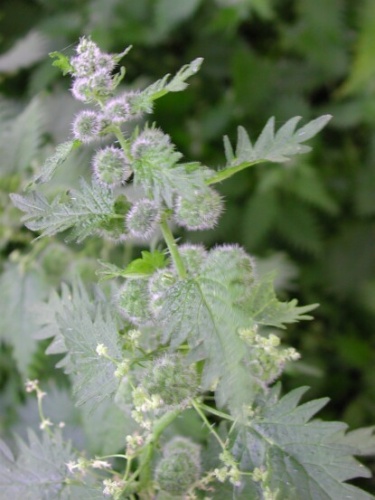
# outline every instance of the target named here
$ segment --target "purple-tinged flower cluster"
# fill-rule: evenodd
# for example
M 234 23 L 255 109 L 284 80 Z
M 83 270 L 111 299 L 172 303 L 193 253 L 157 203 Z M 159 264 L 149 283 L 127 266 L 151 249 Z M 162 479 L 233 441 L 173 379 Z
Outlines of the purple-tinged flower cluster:
M 88 103 L 101 98 L 110 96 L 113 90 L 113 80 L 111 75 L 116 63 L 114 57 L 108 54 L 102 53 L 96 44 L 87 38 L 82 38 L 76 49 L 77 55 L 70 60 L 73 70 L 74 81 L 72 87 L 72 93 L 75 98 L 83 102 Z

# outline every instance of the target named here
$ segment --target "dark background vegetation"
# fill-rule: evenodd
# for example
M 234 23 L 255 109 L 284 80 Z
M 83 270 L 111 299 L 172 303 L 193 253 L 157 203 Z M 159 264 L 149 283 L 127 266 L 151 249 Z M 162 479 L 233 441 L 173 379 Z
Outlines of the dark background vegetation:
M 308 398 L 329 396 L 332 403 L 320 414 L 323 418 L 344 420 L 352 427 L 367 426 L 375 423 L 375 332 L 375 1 L 366 0 L 2 0 L 0 7 L 0 218 L 0 286 L 0 338 L 4 339 L 0 356 L 0 382 L 2 410 L 0 414 L 0 431 L 4 431 L 16 422 L 16 406 L 22 399 L 22 378 L 36 376 L 42 380 L 55 378 L 52 359 L 43 357 L 43 348 L 33 346 L 30 356 L 22 354 L 17 357 L 10 323 L 19 306 L 19 295 L 38 289 L 39 298 L 68 271 L 72 273 L 85 272 L 90 276 L 97 246 L 95 242 L 67 251 L 61 239 L 54 242 L 55 255 L 39 252 L 35 260 L 35 274 L 43 269 L 45 283 L 29 283 L 10 293 L 12 263 L 30 252 L 32 236 L 19 222 L 20 214 L 9 205 L 8 193 L 22 189 L 37 165 L 51 152 L 55 143 L 68 139 L 70 121 L 76 108 L 69 95 L 69 79 L 61 76 L 47 55 L 50 50 L 70 51 L 81 35 L 89 35 L 106 51 L 120 52 L 128 45 L 134 45 L 125 61 L 128 85 L 145 85 L 201 55 L 206 61 L 186 92 L 169 95 L 156 103 L 155 118 L 188 159 L 199 159 L 211 167 L 223 164 L 222 135 L 235 138 L 237 125 L 243 125 L 254 139 L 270 116 L 275 116 L 277 125 L 298 114 L 303 123 L 327 112 L 334 116 L 329 126 L 312 141 L 313 151 L 285 165 L 260 165 L 245 171 L 220 187 L 228 208 L 216 231 L 185 235 L 191 242 L 203 239 L 208 246 L 221 242 L 238 242 L 260 260 L 260 269 L 279 268 L 278 290 L 281 298 L 298 297 L 301 304 L 319 302 L 314 321 L 294 325 L 284 334 L 284 341 L 300 350 L 303 359 L 284 378 L 284 389 L 302 385 L 312 386 Z M 23 111 L 30 102 L 38 102 L 30 112 Z M 57 384 L 65 385 L 61 374 Z M 81 262 L 72 266 L 70 258 Z

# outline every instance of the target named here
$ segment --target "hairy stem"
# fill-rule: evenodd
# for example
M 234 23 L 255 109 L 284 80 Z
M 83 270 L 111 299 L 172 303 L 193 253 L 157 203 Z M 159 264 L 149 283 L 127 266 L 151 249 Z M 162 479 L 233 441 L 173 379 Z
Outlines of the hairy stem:
M 216 439 L 223 450 L 226 450 L 226 446 L 218 434 L 214 429 L 213 425 L 209 422 L 206 416 L 202 410 L 200 406 L 200 404 L 193 400 L 192 404 L 194 408 L 203 421 L 204 423 Z
M 178 273 L 181 279 L 185 279 L 187 276 L 187 272 L 178 249 L 176 242 L 171 231 L 165 218 L 164 218 L 160 224 L 161 230 L 164 238 L 169 250 L 170 254 L 175 265 Z
M 145 488 L 147 488 L 147 484 L 151 481 L 152 476 L 151 471 L 151 463 L 154 455 L 155 449 L 160 437 L 163 432 L 170 424 L 181 412 L 181 410 L 175 410 L 175 411 L 168 413 L 155 422 L 153 430 L 151 437 L 144 450 L 140 458 L 140 464 L 139 471 L 140 477 L 138 490 L 141 491 Z
M 251 162 L 244 162 L 238 165 L 230 167 L 225 168 L 219 171 L 213 176 L 206 180 L 206 184 L 209 185 L 221 182 L 226 179 L 247 168 L 266 161 L 261 159 L 262 160 L 258 160 Z

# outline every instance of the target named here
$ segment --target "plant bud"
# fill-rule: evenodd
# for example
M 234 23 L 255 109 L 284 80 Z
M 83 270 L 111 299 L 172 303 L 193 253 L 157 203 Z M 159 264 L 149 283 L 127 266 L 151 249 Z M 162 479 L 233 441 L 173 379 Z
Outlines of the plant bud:
M 73 133 L 74 137 L 84 143 L 88 143 L 96 139 L 100 131 L 100 124 L 96 112 L 90 110 L 82 111 L 77 115 L 73 124 Z
M 187 452 L 179 452 L 167 457 L 162 458 L 158 464 L 155 471 L 155 479 L 158 485 L 161 490 L 173 495 L 182 495 L 199 479 L 200 473 L 200 464 Z
M 205 260 L 208 254 L 203 245 L 193 244 L 184 244 L 179 247 L 179 251 L 182 259 L 188 272 L 194 275 L 198 275 Z
M 159 129 L 155 128 L 148 128 L 143 131 L 139 135 L 134 141 L 131 148 L 131 153 L 135 160 L 152 157 L 152 158 L 161 154 L 170 148 L 173 151 L 174 148 L 170 140 L 170 137 Z
M 220 215 L 223 209 L 222 197 L 213 189 L 209 187 L 201 191 L 197 192 L 196 196 L 192 199 L 178 198 L 175 208 L 175 219 L 176 223 L 190 230 L 197 230 L 212 229 L 217 223 Z
M 132 172 L 129 163 L 124 153 L 121 149 L 111 146 L 109 146 L 98 151 L 94 157 L 92 163 L 94 174 L 98 181 L 99 182 L 104 185 L 112 188 L 119 185 L 127 179 L 129 178 Z
M 160 219 L 160 209 L 158 204 L 152 200 L 145 198 L 136 202 L 128 213 L 126 219 L 126 227 L 131 236 L 148 240 L 154 232 Z
M 197 463 L 199 463 L 200 457 L 200 446 L 195 443 L 189 439 L 184 437 L 177 436 L 167 443 L 163 449 L 163 453 L 166 458 L 175 454 L 186 453 L 190 456 L 195 459 Z
M 150 395 L 159 395 L 163 402 L 164 406 L 172 408 L 178 407 L 182 408 L 187 406 L 192 398 L 197 394 L 199 386 L 197 373 L 194 365 L 188 365 L 182 356 L 178 354 L 170 354 L 157 359 L 146 373 L 144 380 L 142 380 L 142 385 Z
M 109 122 L 117 124 L 121 124 L 127 121 L 132 118 L 131 114 L 130 105 L 124 97 L 119 97 L 109 100 L 106 104 L 104 113 Z

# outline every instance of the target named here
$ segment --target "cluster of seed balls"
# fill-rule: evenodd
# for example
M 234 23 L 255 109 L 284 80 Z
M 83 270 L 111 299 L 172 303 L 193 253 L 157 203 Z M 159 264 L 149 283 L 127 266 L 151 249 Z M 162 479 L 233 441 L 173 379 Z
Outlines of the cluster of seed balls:
M 96 108 L 80 111 L 73 122 L 73 137 L 83 143 L 91 143 L 111 133 L 125 123 L 140 119 L 144 113 L 152 112 L 152 103 L 144 99 L 141 91 L 126 91 L 114 97 L 113 95 L 118 82 L 113 74 L 117 64 L 118 56 L 104 53 L 99 48 L 91 39 L 82 38 L 76 49 L 76 55 L 70 59 L 73 82 L 71 90 L 74 97 L 85 104 L 94 104 Z M 92 160 L 93 176 L 98 183 L 110 189 L 123 186 L 134 175 L 141 185 L 146 169 L 157 165 L 161 157 L 180 158 L 168 135 L 154 127 L 146 127 L 131 143 L 127 151 L 115 145 L 105 146 L 97 151 Z M 193 199 L 188 200 L 177 195 L 173 209 L 176 224 L 191 230 L 211 229 L 215 226 L 223 208 L 222 198 L 214 189 L 208 187 L 203 190 L 197 191 Z M 133 237 L 148 240 L 154 234 L 162 216 L 163 208 L 162 203 L 156 201 L 148 196 L 135 202 L 126 215 L 126 231 Z

